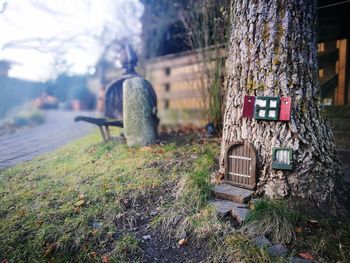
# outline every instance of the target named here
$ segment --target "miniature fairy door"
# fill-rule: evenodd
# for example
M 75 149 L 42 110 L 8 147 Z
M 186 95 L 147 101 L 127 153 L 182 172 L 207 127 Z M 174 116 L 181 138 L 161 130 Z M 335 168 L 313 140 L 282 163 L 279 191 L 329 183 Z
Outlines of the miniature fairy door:
M 224 179 L 226 183 L 236 186 L 249 189 L 254 189 L 256 185 L 256 162 L 257 158 L 256 156 L 256 152 L 253 145 L 246 141 L 237 141 L 232 143 L 226 148 L 225 159 L 225 177 Z

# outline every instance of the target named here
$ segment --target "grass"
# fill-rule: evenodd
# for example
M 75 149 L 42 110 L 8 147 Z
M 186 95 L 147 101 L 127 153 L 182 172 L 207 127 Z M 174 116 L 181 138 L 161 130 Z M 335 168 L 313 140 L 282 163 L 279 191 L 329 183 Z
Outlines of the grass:
M 246 219 L 244 226 L 242 228 L 243 232 L 250 236 L 257 236 L 264 235 L 271 239 L 272 242 L 277 243 L 287 244 L 291 242 L 295 239 L 295 226 L 299 218 L 299 214 L 289 208 L 286 201 L 280 200 L 258 199 L 252 204 L 252 208 L 249 212 Z
M 190 173 L 213 157 L 206 154 L 201 157 L 203 152 L 214 153 L 217 149 L 217 145 L 209 144 L 202 146 L 188 144 L 185 137 L 183 142 L 171 142 L 163 146 L 132 148 L 113 142 L 101 145 L 99 134 L 94 134 L 65 147 L 53 153 L 24 164 L 0 171 L 0 221 L 0 259 L 7 259 L 12 262 L 76 262 L 99 262 L 104 255 L 110 255 L 110 261 L 123 262 L 128 260 L 119 258 L 122 251 L 138 253 L 137 245 L 130 236 L 123 237 L 135 222 L 134 216 L 137 205 L 154 205 L 154 197 L 159 197 L 168 188 L 172 189 L 183 177 L 198 183 L 198 189 L 207 188 L 201 193 L 199 202 L 205 202 L 209 195 L 209 183 L 202 179 L 204 172 Z M 211 163 L 206 164 L 209 168 Z
M 298 212 L 291 209 L 285 200 L 258 199 L 252 205 L 252 210 L 249 211 L 245 222 L 241 229 L 239 239 L 242 240 L 244 236 L 249 237 L 264 235 L 270 239 L 274 243 L 281 243 L 289 245 L 291 255 L 306 252 L 313 256 L 314 259 L 323 262 L 350 262 L 350 222 L 342 222 L 333 218 L 322 218 L 318 220 L 310 219 Z M 235 248 L 244 251 L 249 251 L 248 255 L 255 249 L 248 249 L 241 246 Z M 267 260 L 259 261 L 256 257 L 253 261 L 262 262 L 276 262 Z M 253 258 L 248 258 L 246 262 L 250 262 Z M 263 256 L 264 254 L 259 252 L 258 255 Z
M 138 256 L 139 253 L 141 249 L 140 248 L 139 244 L 140 242 L 133 236 L 129 234 L 127 234 L 124 236 L 117 242 L 115 247 L 111 254 L 115 261 L 120 262 L 127 261 L 130 257 L 133 258 L 133 261 L 139 261 Z
M 282 258 L 273 258 L 267 253 L 266 248 L 258 249 L 254 244 L 250 236 L 265 235 L 275 242 L 287 243 L 291 253 L 308 252 L 317 260 L 325 262 L 350 262 L 350 223 L 326 220 L 320 220 L 317 225 L 309 224 L 307 220 L 299 220 L 299 215 L 288 208 L 287 203 L 280 200 L 261 199 L 254 202 L 245 224 L 240 231 L 234 229 L 228 220 L 218 218 L 213 207 L 208 204 L 211 194 L 210 174 L 215 170 L 219 145 L 213 142 L 203 144 L 193 143 L 193 136 L 186 136 L 169 139 L 165 145 L 148 147 L 129 147 L 113 142 L 102 144 L 100 134 L 93 134 L 56 151 L 27 163 L 0 171 L 0 261 L 6 259 L 11 262 L 141 262 L 143 258 L 142 229 L 139 235 L 133 229 L 138 226 L 140 218 L 137 214 L 146 214 L 150 211 L 160 211 L 152 222 L 154 233 L 171 236 L 174 243 L 185 235 L 189 246 L 205 251 L 206 262 L 287 262 Z M 295 232 L 296 222 L 302 231 Z
M 322 258 L 326 262 L 350 262 L 350 222 L 341 222 L 337 220 L 333 219 L 322 219 L 316 224 L 310 224 L 309 222 L 305 222 L 303 226 L 303 230 L 297 237 L 296 250 L 301 251 L 307 251 L 313 255 L 314 255 L 316 259 Z
M 289 261 L 281 257 L 273 257 L 268 253 L 266 248 L 260 248 L 256 247 L 251 239 L 245 235 L 238 233 L 228 235 L 217 242 L 215 249 L 216 252 L 212 254 L 209 258 L 207 262 L 219 263 L 220 262 L 245 263 L 255 262 L 260 263 L 286 263 Z
M 160 216 L 154 222 L 155 227 L 161 226 L 162 229 L 179 238 L 183 237 L 184 233 L 188 236 L 192 237 L 192 240 L 199 240 L 213 237 L 214 238 L 220 234 L 228 232 L 230 228 L 229 224 L 222 222 L 217 216 L 216 211 L 213 206 L 208 205 L 208 201 L 211 197 L 210 173 L 213 172 L 213 168 L 215 164 L 215 156 L 213 151 L 209 149 L 203 151 L 200 157 L 194 162 L 193 170 L 183 175 L 177 188 L 175 194 L 175 199 L 168 206 L 164 208 Z

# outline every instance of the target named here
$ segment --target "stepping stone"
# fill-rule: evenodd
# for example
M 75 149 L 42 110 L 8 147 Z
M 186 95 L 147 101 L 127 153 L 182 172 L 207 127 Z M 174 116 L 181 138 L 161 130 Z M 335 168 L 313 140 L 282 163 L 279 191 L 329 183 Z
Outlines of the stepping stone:
M 223 184 L 216 185 L 213 190 L 214 194 L 216 198 L 221 199 L 227 200 L 239 203 L 247 203 L 250 199 L 253 193 L 253 191 L 229 185 L 230 184 L 221 183 Z
M 288 251 L 288 249 L 284 246 L 281 244 L 276 244 L 268 248 L 268 253 L 273 256 L 276 257 L 283 257 L 287 255 Z
M 259 248 L 268 247 L 272 246 L 272 243 L 263 235 L 256 237 L 254 240 L 255 245 Z
M 214 200 L 209 201 L 209 204 L 213 205 L 215 208 L 219 217 L 223 217 L 229 214 L 230 215 L 237 220 L 237 221 L 240 225 L 245 219 L 248 211 L 249 210 L 246 205 L 239 203 L 233 202 L 231 201 L 214 199 Z

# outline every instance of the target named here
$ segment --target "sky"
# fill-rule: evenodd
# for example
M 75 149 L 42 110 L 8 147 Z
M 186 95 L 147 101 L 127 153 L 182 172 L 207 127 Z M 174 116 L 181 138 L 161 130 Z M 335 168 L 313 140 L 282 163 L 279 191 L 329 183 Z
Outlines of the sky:
M 114 38 L 128 37 L 130 39 L 137 39 L 141 32 L 141 24 L 139 20 L 144 9 L 138 0 L 0 0 L 0 59 L 7 59 L 15 62 L 9 76 L 36 81 L 44 81 L 54 78 L 58 72 L 54 61 L 60 61 L 70 65 L 69 74 L 85 74 L 89 68 L 93 67 L 107 44 Z M 7 2 L 5 10 L 1 13 L 1 7 L 3 2 Z M 106 33 L 102 39 L 102 32 Z

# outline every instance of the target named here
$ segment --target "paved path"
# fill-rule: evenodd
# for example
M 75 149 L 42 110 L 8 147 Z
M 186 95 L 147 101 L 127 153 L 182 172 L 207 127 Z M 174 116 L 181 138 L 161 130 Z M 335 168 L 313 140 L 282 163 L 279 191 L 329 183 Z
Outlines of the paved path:
M 31 128 L 22 129 L 12 134 L 6 135 L 0 137 L 0 169 L 12 166 L 18 163 L 30 160 L 39 155 L 45 153 L 50 152 L 74 140 L 90 133 L 95 129 L 95 127 L 86 123 L 80 122 L 73 122 L 76 115 L 93 115 L 90 113 L 81 113 L 65 111 L 49 111 L 45 113 L 46 115 L 46 120 L 44 124 Z

